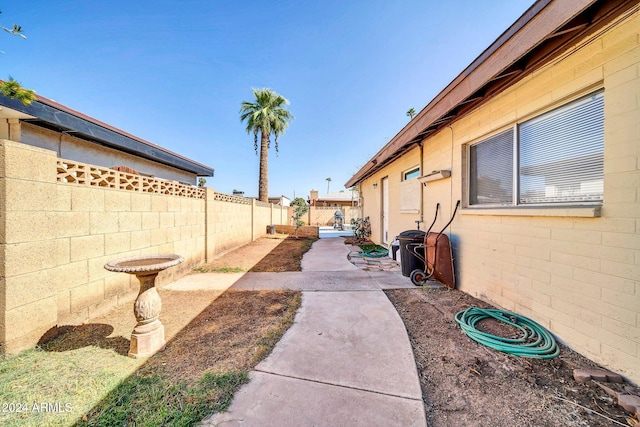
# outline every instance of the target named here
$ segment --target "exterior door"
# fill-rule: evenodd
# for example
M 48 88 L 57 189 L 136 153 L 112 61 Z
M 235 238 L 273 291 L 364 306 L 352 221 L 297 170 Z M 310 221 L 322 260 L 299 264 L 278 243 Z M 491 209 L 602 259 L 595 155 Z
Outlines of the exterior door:
M 381 237 L 382 243 L 387 244 L 389 243 L 389 185 L 388 178 L 382 178 L 382 194 L 381 201 L 382 205 L 381 208 L 382 216 L 381 220 L 382 226 L 382 232 Z

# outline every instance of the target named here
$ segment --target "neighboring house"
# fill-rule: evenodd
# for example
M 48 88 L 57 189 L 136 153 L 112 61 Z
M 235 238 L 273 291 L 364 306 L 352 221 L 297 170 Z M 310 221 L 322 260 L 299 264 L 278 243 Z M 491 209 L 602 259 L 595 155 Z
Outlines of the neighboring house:
M 105 263 L 120 258 L 143 254 L 179 253 L 185 262 L 158 275 L 160 286 L 190 272 L 191 268 L 220 252 L 249 242 L 257 237 L 267 224 L 280 224 L 289 218 L 282 209 L 264 208 L 240 203 L 210 189 L 195 186 L 198 176 L 213 176 L 213 169 L 131 135 L 42 97 L 27 106 L 0 95 L 0 354 L 16 352 L 33 346 L 60 331 L 59 326 L 86 322 L 134 299 L 140 286 L 128 276 L 104 270 Z
M 336 212 L 340 210 L 344 224 L 350 224 L 351 220 L 361 217 L 359 206 L 359 198 L 358 191 L 354 190 L 344 190 L 327 194 L 323 196 L 319 196 L 317 190 L 311 190 L 308 202 L 310 206 L 307 217 L 308 224 L 319 226 L 334 226 Z
M 31 104 L 27 106 L 16 100 L 0 96 L 0 138 L 15 141 L 56 152 L 59 158 L 110 168 L 116 166 L 124 166 L 142 175 L 172 180 L 195 185 L 199 176 L 213 176 L 213 169 L 87 116 L 41 96 Z
M 291 204 L 291 200 L 287 197 L 283 195 L 279 197 L 269 197 L 268 199 L 269 203 L 285 207 L 289 207 Z
M 578 1 L 538 0 L 469 66 L 446 87 L 383 148 L 344 185 L 359 187 L 364 216 L 370 216 L 374 242 L 389 243 L 402 231 L 415 228 L 416 219 L 430 225 L 438 202 L 442 208 L 435 229 L 445 225 L 459 199 L 462 206 L 450 228 L 458 287 L 465 292 L 539 321 L 570 347 L 640 383 L 640 7 L 637 1 Z
M 317 190 L 311 190 L 309 202 L 310 206 L 323 207 L 359 207 L 359 198 L 358 191 L 354 190 L 343 190 L 336 192 L 329 193 L 320 197 Z

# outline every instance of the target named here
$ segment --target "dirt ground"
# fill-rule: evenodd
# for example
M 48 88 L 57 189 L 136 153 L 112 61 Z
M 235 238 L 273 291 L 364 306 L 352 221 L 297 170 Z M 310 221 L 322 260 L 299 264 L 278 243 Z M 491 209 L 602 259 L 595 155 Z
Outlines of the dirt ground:
M 159 289 L 162 302 L 161 320 L 165 328 L 166 348 L 147 361 L 140 369 L 145 370 L 165 371 L 164 367 L 172 367 L 164 373 L 175 379 L 193 380 L 207 370 L 236 370 L 249 369 L 267 355 L 277 340 L 288 328 L 300 303 L 300 293 L 292 291 L 264 291 L 260 292 L 212 291 L 170 291 Z M 86 324 L 74 326 L 61 326 L 55 339 L 40 344 L 47 351 L 62 352 L 91 345 L 106 349 L 111 349 L 124 356 L 128 354 L 130 334 L 136 323 L 131 304 L 125 304 Z M 264 268 L 299 270 L 301 256 L 312 243 L 306 239 L 288 238 L 284 235 L 261 238 L 236 250 L 224 254 L 212 262 L 201 267 L 196 271 L 205 271 L 228 268 L 232 271 L 248 271 L 260 264 Z M 288 257 L 282 257 L 283 251 L 290 253 Z
M 561 345 L 561 353 L 557 358 L 549 360 L 522 358 L 501 353 L 477 343 L 466 336 L 454 320 L 455 313 L 472 306 L 490 309 L 490 305 L 457 290 L 429 290 L 424 288 L 388 291 L 386 293 L 405 323 L 413 349 L 422 389 L 428 425 L 432 427 L 463 425 L 502 427 L 518 425 L 525 426 L 634 426 L 635 420 L 592 380 L 582 385 L 573 379 L 573 368 L 596 368 L 596 364 Z M 313 242 L 287 238 L 277 245 L 253 267 L 250 271 L 298 271 L 300 256 L 292 257 L 290 253 L 303 253 Z M 234 253 L 227 254 L 217 262 L 229 268 L 249 256 L 253 249 L 257 253 L 265 249 L 265 242 L 259 240 L 254 244 L 247 245 Z M 502 324 L 486 325 L 493 333 L 505 332 Z M 605 384 L 622 392 L 622 385 Z M 640 393 L 639 389 L 627 386 L 627 391 Z M 363 243 L 350 239 L 344 239 L 347 244 Z
M 517 357 L 493 350 L 468 338 L 453 319 L 456 313 L 471 306 L 486 308 L 491 306 L 458 290 L 430 290 L 418 288 L 414 289 L 386 291 L 387 295 L 397 309 L 408 330 L 418 369 L 429 426 L 473 425 L 498 427 L 515 426 L 595 426 L 635 425 L 635 420 L 592 380 L 582 385 L 573 379 L 573 368 L 596 368 L 596 364 L 563 346 L 557 358 L 546 360 Z M 640 389 L 632 388 L 627 383 L 628 391 L 639 393 Z M 605 384 L 610 387 L 621 389 L 622 385 Z
M 633 418 L 593 381 L 581 385 L 572 378 L 572 369 L 596 367 L 594 363 L 563 346 L 559 357 L 551 360 L 520 358 L 498 352 L 469 339 L 454 321 L 454 314 L 470 306 L 491 307 L 485 303 L 457 290 L 416 288 L 385 292 L 405 322 L 414 352 L 429 426 L 473 425 L 498 427 L 515 426 L 635 426 Z M 154 357 L 153 368 L 162 370 L 170 359 L 173 373 L 178 378 L 188 378 L 213 366 L 221 368 L 248 368 L 270 351 L 256 343 L 256 337 L 273 336 L 276 340 L 289 325 L 282 325 L 280 321 L 299 306 L 299 293 L 193 292 L 160 291 L 163 301 L 162 321 L 165 325 L 168 343 L 166 350 Z M 226 269 L 248 271 L 299 271 L 301 254 L 310 247 L 312 241 L 271 235 L 222 256 L 197 271 L 207 271 Z M 111 348 L 124 355 L 128 348 L 128 335 L 136 322 L 128 305 L 101 318 L 105 331 L 95 326 L 91 332 L 82 327 L 65 335 L 67 339 L 56 340 L 53 350 L 62 351 L 66 345 L 75 346 L 89 341 L 102 347 Z M 639 389 L 627 386 L 627 392 L 640 393 Z

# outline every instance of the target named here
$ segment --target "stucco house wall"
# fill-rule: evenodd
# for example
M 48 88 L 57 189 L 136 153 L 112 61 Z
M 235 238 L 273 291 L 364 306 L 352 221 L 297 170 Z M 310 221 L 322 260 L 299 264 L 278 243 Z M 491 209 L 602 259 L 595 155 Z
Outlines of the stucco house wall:
M 21 138 L 20 142 L 56 152 L 58 157 L 109 168 L 115 166 L 128 166 L 141 173 L 152 175 L 160 178 L 179 181 L 194 184 L 198 183 L 196 174 L 192 173 L 155 162 L 117 150 L 93 143 L 87 141 L 69 134 L 57 132 L 23 122 L 21 122 Z
M 600 89 L 604 89 L 604 200 L 601 207 L 565 208 L 524 208 L 462 209 L 450 229 L 453 243 L 458 287 L 462 290 L 504 308 L 529 316 L 550 330 L 562 341 L 577 351 L 626 376 L 633 382 L 640 383 L 640 13 L 636 7 L 632 14 L 573 46 L 560 57 L 504 90 L 478 108 L 422 142 L 422 176 L 433 170 L 451 169 L 452 177 L 428 183 L 423 189 L 423 210 L 427 225 L 438 202 L 443 209 L 435 229 L 446 222 L 457 200 L 466 201 L 466 146 L 518 123 Z M 387 175 L 390 181 L 390 230 L 392 234 L 414 227 L 413 216 L 399 212 L 400 171 L 415 163 L 418 149 L 414 149 L 362 181 L 359 188 L 363 198 L 363 214 L 371 217 L 374 241 L 380 242 L 380 181 Z
M 372 234 L 372 240 L 382 244 L 385 240 L 382 235 L 383 226 L 382 215 L 383 191 L 383 180 L 388 180 L 389 189 L 388 194 L 389 198 L 388 202 L 389 210 L 387 243 L 391 243 L 398 234 L 403 231 L 416 229 L 417 225 L 415 221 L 421 219 L 420 206 L 404 206 L 407 208 L 402 210 L 402 199 L 408 197 L 416 201 L 420 200 L 420 184 L 415 177 L 407 182 L 403 181 L 403 173 L 420 165 L 420 148 L 416 147 L 386 167 L 382 169 L 363 182 L 360 186 L 362 196 L 362 213 L 363 217 L 369 216 Z

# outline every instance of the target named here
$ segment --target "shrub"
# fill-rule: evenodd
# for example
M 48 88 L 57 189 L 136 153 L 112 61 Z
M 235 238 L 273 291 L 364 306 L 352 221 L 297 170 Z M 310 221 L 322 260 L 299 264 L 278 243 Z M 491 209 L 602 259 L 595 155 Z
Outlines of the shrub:
M 369 217 L 368 216 L 364 218 L 355 218 L 351 219 L 351 225 L 353 226 L 354 230 L 355 237 L 359 240 L 367 240 L 371 235 L 371 226 Z

